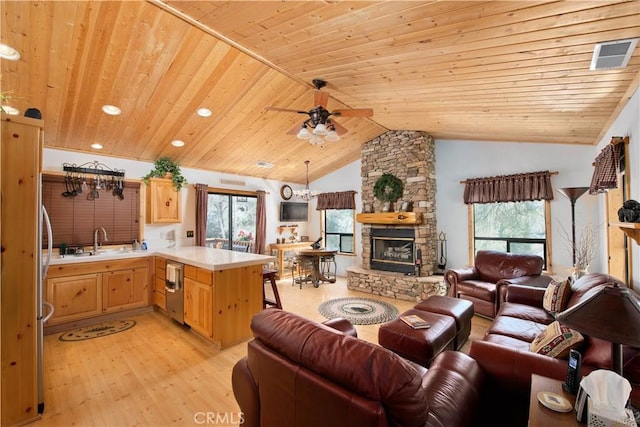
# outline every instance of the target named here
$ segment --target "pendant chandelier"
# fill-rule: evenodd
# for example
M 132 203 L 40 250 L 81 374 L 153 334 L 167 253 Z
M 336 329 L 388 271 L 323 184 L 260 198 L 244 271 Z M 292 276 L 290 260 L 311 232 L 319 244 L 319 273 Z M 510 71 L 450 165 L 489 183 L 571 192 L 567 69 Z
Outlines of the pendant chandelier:
M 305 160 L 306 170 L 306 185 L 305 189 L 301 190 L 294 190 L 293 192 L 296 197 L 303 200 L 308 201 L 312 199 L 312 198 L 316 198 L 318 193 L 309 189 L 309 181 L 308 172 L 310 160 Z

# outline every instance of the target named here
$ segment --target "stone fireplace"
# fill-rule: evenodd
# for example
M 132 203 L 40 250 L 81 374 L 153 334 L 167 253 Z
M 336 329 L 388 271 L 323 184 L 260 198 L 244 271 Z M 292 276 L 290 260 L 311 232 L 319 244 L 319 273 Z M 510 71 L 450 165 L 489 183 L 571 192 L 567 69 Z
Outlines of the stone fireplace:
M 393 228 L 385 229 L 375 228 L 371 230 L 371 257 L 370 264 L 371 268 L 377 270 L 398 272 L 408 274 L 415 274 L 416 262 L 415 233 L 413 229 L 405 228 Z
M 421 220 L 408 224 L 378 224 L 374 222 L 362 223 L 362 266 L 347 268 L 348 285 L 350 289 L 407 300 L 421 300 L 434 293 L 441 293 L 442 276 L 432 276 L 436 261 L 437 230 L 435 220 L 435 196 L 436 192 L 434 139 L 428 134 L 420 131 L 390 131 L 364 144 L 362 151 L 361 169 L 362 187 L 362 203 L 373 207 L 374 212 L 382 212 L 382 203 L 374 198 L 373 188 L 377 180 L 385 173 L 393 174 L 403 182 L 403 197 L 397 202 L 394 210 L 398 212 L 402 202 L 410 202 L 411 210 Z M 394 234 L 400 236 L 411 236 L 412 243 L 408 245 L 409 240 L 392 240 Z M 376 245 L 381 234 L 386 241 Z

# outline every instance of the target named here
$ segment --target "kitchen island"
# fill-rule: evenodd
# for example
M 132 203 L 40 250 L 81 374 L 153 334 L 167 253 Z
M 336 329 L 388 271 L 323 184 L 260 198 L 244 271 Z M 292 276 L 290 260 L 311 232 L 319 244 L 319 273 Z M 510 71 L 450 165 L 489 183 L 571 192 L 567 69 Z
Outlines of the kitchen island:
M 263 308 L 263 290 L 262 271 L 263 265 L 275 261 L 276 257 L 211 248 L 194 246 L 159 249 L 154 251 L 136 251 L 120 249 L 104 249 L 93 255 L 52 257 L 47 282 L 48 299 L 58 308 L 48 325 L 71 326 L 113 312 L 132 313 L 131 309 L 149 307 L 154 304 L 166 311 L 164 300 L 164 266 L 168 260 L 184 263 L 184 321 L 195 332 L 209 340 L 222 349 L 251 338 L 250 322 L 252 317 Z

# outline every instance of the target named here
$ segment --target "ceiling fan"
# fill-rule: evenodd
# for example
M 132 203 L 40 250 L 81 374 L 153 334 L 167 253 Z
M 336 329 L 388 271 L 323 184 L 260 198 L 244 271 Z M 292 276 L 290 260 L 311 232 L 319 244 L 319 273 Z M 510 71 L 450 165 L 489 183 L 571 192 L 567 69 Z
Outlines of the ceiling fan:
M 363 109 L 343 109 L 331 111 L 327 110 L 326 107 L 329 97 L 329 93 L 321 90 L 328 83 L 320 79 L 314 79 L 312 82 L 315 88 L 314 95 L 314 103 L 315 107 L 308 111 L 304 111 L 275 107 L 267 107 L 266 110 L 285 112 L 289 112 L 308 115 L 309 117 L 302 125 L 298 125 L 288 132 L 288 134 L 296 134 L 299 139 L 309 140 L 310 144 L 322 144 L 323 138 L 327 141 L 337 141 L 340 139 L 339 134 L 345 134 L 347 130 L 329 117 L 373 117 L 373 109 L 369 108 Z

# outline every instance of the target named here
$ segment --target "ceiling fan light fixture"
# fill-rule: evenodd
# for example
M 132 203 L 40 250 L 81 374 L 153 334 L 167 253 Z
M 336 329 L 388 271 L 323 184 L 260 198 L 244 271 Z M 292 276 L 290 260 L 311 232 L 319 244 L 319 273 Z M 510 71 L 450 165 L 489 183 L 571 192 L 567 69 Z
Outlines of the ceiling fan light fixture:
M 313 131 L 314 136 L 315 135 L 322 136 L 326 136 L 329 132 L 327 129 L 326 125 L 323 123 L 318 123 L 315 127 Z
M 5 44 L 0 44 L 0 58 L 6 59 L 9 60 L 13 60 L 15 61 L 20 59 L 20 53 L 14 48 Z
M 313 136 L 309 139 L 309 143 L 313 145 L 318 145 L 322 144 L 323 140 L 322 137 L 321 137 L 317 135 L 311 135 Z
M 298 139 L 307 140 L 311 138 L 313 136 L 306 127 L 307 126 L 303 126 L 298 133 L 297 136 Z
M 331 142 L 335 142 L 340 140 L 340 138 L 336 131 L 331 129 L 325 137 L 325 140 Z

